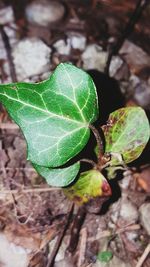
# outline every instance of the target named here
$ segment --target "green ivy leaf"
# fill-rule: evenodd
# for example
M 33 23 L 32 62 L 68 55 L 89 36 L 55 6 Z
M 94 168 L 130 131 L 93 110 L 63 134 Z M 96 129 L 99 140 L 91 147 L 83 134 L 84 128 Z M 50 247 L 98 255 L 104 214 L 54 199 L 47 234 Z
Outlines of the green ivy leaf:
M 41 176 L 44 177 L 49 185 L 59 187 L 63 187 L 67 186 L 71 183 L 73 182 L 79 171 L 80 167 L 80 163 L 76 162 L 78 163 L 76 163 L 69 167 L 65 168 L 56 169 L 52 169 L 45 167 L 34 164 L 33 165 L 34 167 Z
M 112 153 L 110 152 L 122 155 L 123 159 L 125 163 L 128 163 L 134 160 L 139 157 L 146 145 L 149 139 L 150 135 L 150 129 L 148 120 L 146 115 L 143 109 L 139 107 L 129 107 L 125 108 L 121 108 L 110 114 L 107 125 L 103 126 L 102 128 L 104 132 L 105 139 L 106 145 L 105 152 Z M 113 158 L 114 162 L 116 161 L 114 157 Z
M 0 85 L 0 100 L 6 108 L 12 118 L 21 128 L 26 139 L 28 148 L 28 159 L 38 165 L 49 167 L 57 167 L 64 164 L 81 151 L 88 141 L 90 133 L 89 124 L 95 121 L 98 116 L 98 107 L 96 89 L 91 77 L 86 73 L 80 69 L 70 64 L 65 63 L 59 65 L 49 79 L 40 83 L 35 84 L 25 83 L 17 83 L 5 85 Z
M 111 251 L 104 251 L 100 252 L 97 256 L 97 257 L 99 261 L 107 263 L 108 262 L 112 259 L 113 255 Z
M 64 190 L 65 195 L 71 200 L 75 202 L 76 204 L 81 205 L 90 201 L 94 199 L 95 198 L 106 196 L 110 196 L 111 194 L 111 190 L 109 185 L 106 179 L 105 178 L 99 171 L 95 170 L 91 170 L 89 171 L 88 171 L 81 173 L 79 178 L 76 183 L 69 187 L 65 189 Z

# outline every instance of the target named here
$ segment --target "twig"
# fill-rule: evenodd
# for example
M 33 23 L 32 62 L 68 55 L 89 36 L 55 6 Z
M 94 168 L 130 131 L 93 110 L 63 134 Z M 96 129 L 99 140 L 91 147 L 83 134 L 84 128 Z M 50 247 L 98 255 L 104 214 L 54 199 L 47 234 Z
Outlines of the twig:
M 134 225 L 129 225 L 117 230 L 116 232 L 112 232 L 108 230 L 103 231 L 98 234 L 96 238 L 93 239 L 93 237 L 89 238 L 88 237 L 88 241 L 92 242 L 92 241 L 101 239 L 102 238 L 106 237 L 110 237 L 111 239 L 120 234 L 125 232 L 138 230 L 140 229 L 140 225 L 138 224 L 132 224 Z
M 92 131 L 96 139 L 98 150 L 98 162 L 100 163 L 102 157 L 104 152 L 102 139 L 101 139 L 100 135 L 98 131 L 93 125 L 89 125 L 89 127 Z
M 6 190 L 0 191 L 0 194 L 16 194 L 20 193 L 18 194 L 23 193 L 39 193 L 44 192 L 57 191 L 61 190 L 61 188 L 53 187 L 54 188 L 48 187 L 44 187 L 46 188 L 31 188 L 27 189 L 15 190 L 17 189 L 11 190 Z
M 88 241 L 91 242 L 95 241 L 96 240 L 100 240 L 101 238 L 110 237 L 112 236 L 112 232 L 108 230 L 105 230 L 101 232 L 95 237 L 97 238 L 93 237 L 88 238 Z
M 82 225 L 84 221 L 86 214 L 85 208 L 83 206 L 79 208 L 74 220 L 73 225 L 71 231 L 71 236 L 68 248 L 67 249 L 68 252 L 73 253 L 75 250 L 78 244 L 79 237 L 79 233 Z
M 24 171 L 35 172 L 36 173 L 35 169 L 34 169 L 31 167 L 3 167 L 5 168 L 0 167 L 0 171 L 4 172 L 2 171 L 6 170 L 5 171 L 15 170 L 16 171 Z
M 150 0 L 139 0 L 136 5 L 135 9 L 128 22 L 124 30 L 122 35 L 120 37 L 117 42 L 112 48 L 111 52 L 109 53 L 106 65 L 105 72 L 105 73 L 109 75 L 109 69 L 112 58 L 114 55 L 118 54 L 119 51 L 123 44 L 125 40 L 134 29 L 134 28 L 136 24 L 140 18 L 142 14 L 142 13 L 149 1 Z
M 50 226 L 50 228 L 48 228 L 48 232 L 44 238 L 42 240 L 39 248 L 35 251 L 29 255 L 29 263 L 28 267 L 31 267 L 32 263 L 31 265 L 32 260 L 33 262 L 35 258 L 38 254 L 38 253 L 42 253 L 41 252 L 44 248 L 48 247 L 48 245 L 52 239 L 54 239 L 57 235 L 58 234 L 57 225 L 53 225 L 55 226 Z M 32 228 L 31 229 L 32 231 Z
M 33 216 L 33 212 L 32 211 L 22 223 L 22 220 L 20 219 L 24 219 L 26 217 L 25 214 L 19 216 L 18 213 L 17 206 L 16 202 L 14 208 L 15 217 L 17 221 L 20 225 L 26 225 L 29 221 L 33 221 L 33 217 L 31 216 Z
M 36 171 L 31 167 L 3 167 L 5 168 L 0 167 L 0 171 L 4 172 L 4 168 L 6 172 L 7 171 L 12 171 L 10 170 L 15 171 L 22 171 L 35 172 L 36 174 Z M 17 185 L 19 184 L 14 181 L 13 180 L 13 179 L 10 178 L 10 181 L 11 179 L 14 184 L 15 182 L 15 185 Z
M 88 163 L 94 167 L 95 168 L 97 168 L 97 164 L 92 160 L 83 158 L 83 159 L 80 160 L 80 162 L 84 162 Z
M 84 227 L 81 231 L 81 237 L 80 246 L 78 258 L 77 267 L 81 267 L 84 262 L 85 256 L 86 247 L 87 237 L 87 229 L 85 228 Z
M 71 207 L 69 209 L 65 224 L 65 225 L 61 232 L 59 236 L 52 252 L 49 259 L 47 264 L 46 267 L 52 267 L 54 263 L 55 258 L 61 245 L 62 241 L 70 222 L 71 216 L 72 218 L 74 208 L 74 204 L 71 204 Z
M 28 2 L 27 0 L 20 0 L 22 1 L 18 0 L 12 0 L 10 1 L 13 8 L 15 17 L 17 21 L 20 20 L 22 20 L 22 22 L 25 17 L 25 9 Z
M 136 267 L 141 267 L 146 259 L 148 255 L 150 252 L 150 243 L 149 243 L 144 251 L 137 264 L 136 263 Z
M 17 78 L 16 74 L 15 67 L 12 56 L 11 52 L 11 48 L 10 44 L 9 39 L 5 31 L 3 26 L 0 26 L 0 31 L 4 44 L 6 50 L 7 56 L 9 62 L 10 68 L 10 74 L 13 82 L 17 82 Z
M 0 209 L 4 208 L 5 207 L 13 204 L 14 202 L 15 201 L 11 198 L 12 199 L 8 201 L 1 205 L 0 204 Z M 18 200 L 23 196 L 21 195 L 20 195 L 16 197 L 16 200 Z

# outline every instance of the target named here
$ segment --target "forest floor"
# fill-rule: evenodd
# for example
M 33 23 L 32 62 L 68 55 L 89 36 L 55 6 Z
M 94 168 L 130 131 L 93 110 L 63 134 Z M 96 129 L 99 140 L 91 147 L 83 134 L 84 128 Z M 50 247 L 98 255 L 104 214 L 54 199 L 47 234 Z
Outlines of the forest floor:
M 5 109 L 0 105 L 0 267 L 48 267 L 53 266 L 53 259 L 58 241 L 62 235 L 63 239 L 55 258 L 54 267 L 70 267 L 74 266 L 81 267 L 150 267 L 150 259 L 148 255 L 150 251 L 149 239 L 150 233 L 149 215 L 150 211 L 150 149 L 148 145 L 139 160 L 132 164 L 135 172 L 118 173 L 117 179 L 110 182 L 113 194 L 109 201 L 105 202 L 100 213 L 96 214 L 87 213 L 84 221 L 79 232 L 79 244 L 73 253 L 67 252 L 71 236 L 71 230 L 74 218 L 78 210 L 76 206 L 72 212 L 72 205 L 60 189 L 48 187 L 43 178 L 38 175 L 26 159 L 26 144 L 23 136 L 17 125 L 11 121 Z M 104 74 L 109 49 L 117 40 L 121 34 L 134 8 L 134 3 L 114 0 L 88 1 L 53 1 L 40 0 L 36 1 L 21 1 L 21 5 L 16 5 L 14 1 L 0 1 L 0 83 L 6 83 L 18 81 L 37 82 L 46 79 L 60 62 L 68 61 L 86 70 L 95 69 Z M 141 105 L 150 115 L 150 29 L 149 24 L 150 4 L 145 10 L 131 35 L 124 43 L 118 54 L 113 57 L 109 70 L 109 76 L 116 80 L 121 94 L 125 100 L 123 105 Z M 97 257 L 101 251 L 108 251 L 112 252 L 112 258 L 107 262 L 103 262 Z M 108 77 L 106 75 L 102 82 L 106 88 L 109 100 L 114 93 L 113 88 L 107 88 Z M 120 107 L 121 103 L 111 104 L 113 110 Z M 101 75 L 95 82 L 101 88 Z M 110 111 L 109 104 L 104 107 Z M 68 229 L 63 233 L 64 226 Z M 72 219 L 67 218 L 69 213 Z

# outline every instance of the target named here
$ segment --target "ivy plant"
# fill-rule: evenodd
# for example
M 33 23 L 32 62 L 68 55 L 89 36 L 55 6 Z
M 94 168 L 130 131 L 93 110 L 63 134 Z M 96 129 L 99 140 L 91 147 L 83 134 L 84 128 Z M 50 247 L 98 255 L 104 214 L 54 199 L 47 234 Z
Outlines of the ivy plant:
M 148 142 L 150 134 L 149 122 L 144 111 L 141 107 L 130 107 L 122 108 L 110 114 L 108 121 L 102 128 L 105 139 L 105 146 L 102 142 L 99 132 L 93 125 L 99 117 L 98 97 L 94 83 L 91 77 L 84 71 L 68 63 L 60 63 L 48 80 L 34 84 L 22 82 L 9 84 L 0 84 L 0 102 L 4 105 L 10 116 L 18 125 L 21 129 L 26 140 L 27 146 L 27 158 L 32 164 L 39 174 L 44 177 L 50 186 L 65 187 L 64 191 L 69 198 L 80 205 L 89 201 L 94 198 L 111 195 L 111 190 L 108 182 L 101 172 L 104 168 L 108 170 L 108 178 L 113 178 L 115 169 L 124 168 L 125 165 L 139 157 Z M 97 142 L 96 152 L 97 158 L 96 162 L 86 159 L 78 161 L 71 165 L 70 160 L 76 156 L 86 145 L 89 139 L 92 130 Z M 83 160 L 92 164 L 92 169 L 80 174 L 80 165 Z

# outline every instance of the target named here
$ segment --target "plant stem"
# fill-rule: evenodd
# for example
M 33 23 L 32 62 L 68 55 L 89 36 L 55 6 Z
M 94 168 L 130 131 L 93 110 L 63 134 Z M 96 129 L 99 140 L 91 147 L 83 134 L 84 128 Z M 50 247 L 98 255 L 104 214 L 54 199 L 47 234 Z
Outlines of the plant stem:
M 90 164 L 95 168 L 97 168 L 97 164 L 92 160 L 84 158 L 79 161 L 81 162 L 85 162 Z
M 103 155 L 104 153 L 103 148 L 103 144 L 102 140 L 98 131 L 93 125 L 89 125 L 89 127 L 92 131 L 96 139 L 98 150 L 98 163 L 100 163 Z

